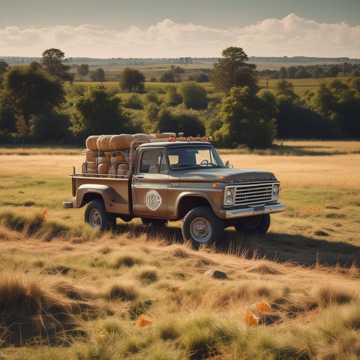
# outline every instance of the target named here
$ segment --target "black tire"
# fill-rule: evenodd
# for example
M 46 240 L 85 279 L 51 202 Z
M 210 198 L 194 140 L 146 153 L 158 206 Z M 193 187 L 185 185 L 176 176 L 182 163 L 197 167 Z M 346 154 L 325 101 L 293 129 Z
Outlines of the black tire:
M 106 212 L 103 202 L 99 200 L 94 200 L 89 202 L 86 208 L 84 216 L 85 220 L 91 227 L 99 229 L 101 231 L 105 231 L 114 228 L 116 223 L 116 217 L 111 214 Z
M 262 214 L 264 215 L 260 215 L 243 218 L 239 219 L 235 224 L 235 229 L 239 232 L 245 233 L 248 234 L 261 234 L 263 235 L 267 233 L 270 227 L 270 214 Z
M 147 226 L 150 226 L 155 228 L 159 228 L 164 227 L 166 226 L 168 221 L 167 220 L 159 219 L 141 218 L 143 224 Z
M 193 249 L 198 249 L 202 245 L 208 246 L 214 243 L 219 240 L 221 240 L 224 235 L 224 222 L 215 215 L 210 207 L 203 206 L 201 207 L 197 207 L 189 211 L 184 218 L 183 221 L 181 230 L 184 241 L 190 241 L 192 245 Z M 198 223 L 198 227 L 196 229 L 196 222 Z M 197 238 L 196 233 L 200 234 Z

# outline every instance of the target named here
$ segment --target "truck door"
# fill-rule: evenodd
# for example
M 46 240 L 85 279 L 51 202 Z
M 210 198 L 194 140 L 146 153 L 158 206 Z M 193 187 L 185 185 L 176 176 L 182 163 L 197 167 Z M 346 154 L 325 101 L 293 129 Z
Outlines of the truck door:
M 149 149 L 144 149 L 140 150 L 139 159 L 135 173 L 133 177 L 132 188 L 133 210 L 135 216 L 150 218 L 166 218 L 168 210 L 167 198 L 168 190 L 168 168 L 163 148 L 153 148 Z

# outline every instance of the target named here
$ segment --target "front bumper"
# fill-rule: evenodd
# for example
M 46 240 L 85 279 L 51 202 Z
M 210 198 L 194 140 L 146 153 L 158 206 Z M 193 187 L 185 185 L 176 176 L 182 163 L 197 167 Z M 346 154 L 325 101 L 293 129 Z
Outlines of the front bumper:
M 68 209 L 74 208 L 75 206 L 74 207 L 74 202 L 72 201 L 64 201 L 63 204 L 63 208 Z
M 267 205 L 263 206 L 253 207 L 237 209 L 233 209 L 225 210 L 225 219 L 232 219 L 236 218 L 254 216 L 264 214 L 276 213 L 281 212 L 285 210 L 285 206 L 284 205 L 280 203 L 276 203 L 276 204 Z

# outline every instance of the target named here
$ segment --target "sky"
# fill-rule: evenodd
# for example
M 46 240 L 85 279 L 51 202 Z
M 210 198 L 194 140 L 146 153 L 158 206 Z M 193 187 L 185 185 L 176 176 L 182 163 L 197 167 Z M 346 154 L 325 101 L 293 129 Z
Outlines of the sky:
M 360 57 L 360 0 L 185 0 L 64 0 L 60 1 L 48 0 L 0 0 L 0 56 L 40 56 L 43 50 L 50 47 L 60 47 L 69 57 L 82 56 L 106 58 L 111 57 L 178 57 L 183 56 L 206 57 L 219 56 L 226 46 L 242 46 L 250 56 L 291 56 Z

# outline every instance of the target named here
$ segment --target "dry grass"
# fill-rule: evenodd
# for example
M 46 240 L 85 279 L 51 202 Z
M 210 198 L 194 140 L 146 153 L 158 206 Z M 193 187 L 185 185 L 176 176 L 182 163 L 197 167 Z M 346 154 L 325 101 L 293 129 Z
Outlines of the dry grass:
M 265 156 L 227 152 L 224 158 L 243 168 L 262 168 L 274 171 L 282 182 L 283 199 L 289 209 L 283 214 L 274 216 L 270 234 L 265 237 L 240 236 L 232 230 L 226 231 L 226 241 L 213 248 L 195 252 L 180 242 L 179 224 L 171 225 L 161 233 L 150 233 L 136 221 L 130 225 L 118 224 L 116 233 L 101 235 L 82 226 L 82 210 L 66 211 L 61 208 L 61 201 L 70 197 L 70 180 L 66 177 L 72 166 L 81 163 L 81 157 L 72 155 L 18 155 L 0 156 L 0 170 L 2 177 L 0 188 L 0 322 L 2 347 L 0 351 L 6 358 L 25 359 L 206 359 L 355 359 L 360 357 L 360 270 L 360 195 L 358 191 L 360 183 L 360 155 L 356 154 L 358 143 L 320 143 L 329 151 L 347 153 L 342 155 L 322 155 L 323 150 L 318 143 L 297 143 L 291 147 L 304 147 L 313 154 L 298 156 Z M 259 327 L 248 327 L 244 321 L 246 310 L 263 301 L 271 304 L 271 312 L 262 317 Z M 34 304 L 38 317 L 26 317 L 25 324 L 36 324 L 31 327 L 17 327 L 11 336 L 5 331 L 9 326 L 8 319 L 27 312 L 27 304 Z M 227 280 L 213 279 L 204 274 L 209 270 L 226 271 Z M 152 324 L 141 329 L 136 323 L 142 314 Z M 52 310 L 54 306 L 67 315 L 59 319 Z M 11 279 L 11 291 L 2 292 L 8 282 L 3 279 Z M 13 300 L 15 294 L 25 300 L 19 306 Z M 31 342 L 40 346 L 13 346 Z M 25 330 L 26 339 L 18 340 Z
M 306 268 L 285 263 L 249 259 L 208 250 L 196 252 L 179 245 L 170 245 L 154 241 L 150 242 L 143 236 L 134 240 L 125 236 L 105 236 L 101 240 L 91 239 L 73 246 L 71 253 L 62 250 L 70 239 L 61 237 L 49 243 L 20 233 L 20 239 L 13 239 L 12 234 L 19 234 L 2 229 L 9 238 L 0 240 L 2 248 L 0 271 L 8 280 L 10 267 L 19 274 L 26 272 L 28 281 L 0 281 L 0 319 L 2 328 L 8 327 L 17 316 L 26 317 L 11 337 L 2 333 L 4 355 L 17 354 L 17 358 L 38 358 L 40 350 L 50 358 L 113 359 L 123 358 L 176 359 L 238 358 L 240 352 L 245 359 L 271 358 L 294 359 L 305 353 L 308 358 L 323 359 L 325 347 L 338 359 L 343 355 L 341 346 L 346 341 L 356 346 L 346 350 L 349 356 L 356 356 L 357 342 L 355 335 L 360 331 L 360 289 L 357 278 L 350 276 L 352 269 L 325 268 L 321 266 Z M 271 304 L 271 312 L 262 318 L 262 324 L 257 329 L 249 328 L 244 321 L 245 311 L 261 300 Z M 147 260 L 134 266 L 112 267 L 113 261 L 122 257 L 134 257 L 135 251 Z M 52 275 L 42 270 L 59 264 L 78 271 Z M 205 274 L 210 268 L 227 272 L 228 280 L 209 279 Z M 33 321 L 32 310 L 32 303 L 37 314 L 41 314 L 43 320 L 37 326 L 25 327 L 28 317 Z M 28 344 L 29 341 L 57 345 L 50 350 L 44 345 L 39 347 L 27 346 L 14 350 L 11 345 Z M 89 259 L 100 256 L 110 265 L 101 269 L 91 266 Z M 136 320 L 142 314 L 152 321 L 150 326 L 139 329 Z M 49 329 L 55 316 L 57 325 L 51 336 L 44 336 L 44 329 Z M 66 349 L 58 347 L 65 339 L 70 345 Z M 103 254 L 100 249 L 111 248 L 112 252 Z M 26 341 L 19 339 L 19 334 L 26 334 Z M 337 312 L 336 322 L 330 315 Z M 150 264 L 160 264 L 155 268 Z M 61 321 L 56 315 L 61 313 Z M 82 341 L 84 333 L 88 337 Z
M 23 280 L 11 277 L 5 278 L 1 277 L 0 282 L 0 341 L 5 345 L 25 345 L 31 342 L 35 342 L 49 344 L 60 344 L 71 341 L 71 337 L 76 335 L 76 329 L 78 325 L 74 317 L 73 305 L 60 297 L 59 295 L 52 294 L 45 286 L 40 286 L 34 282 L 27 282 Z

